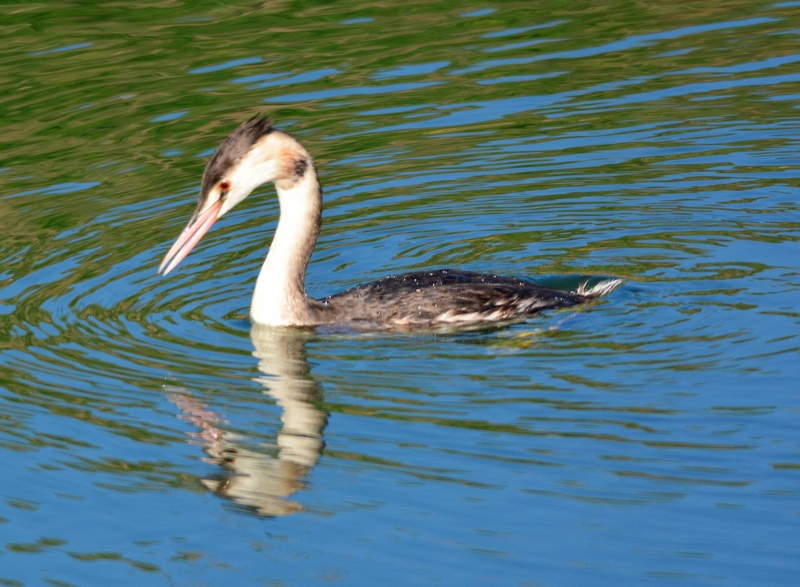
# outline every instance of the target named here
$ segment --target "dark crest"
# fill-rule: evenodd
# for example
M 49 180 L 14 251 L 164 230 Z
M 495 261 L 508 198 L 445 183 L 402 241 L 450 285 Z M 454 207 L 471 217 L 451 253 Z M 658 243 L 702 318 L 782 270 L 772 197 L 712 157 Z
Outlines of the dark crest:
M 260 138 L 268 134 L 274 130 L 269 120 L 261 115 L 256 115 L 241 125 L 229 136 L 225 140 L 216 151 L 206 167 L 202 178 L 201 197 L 210 191 L 211 187 L 221 180 L 229 169 L 241 159 Z

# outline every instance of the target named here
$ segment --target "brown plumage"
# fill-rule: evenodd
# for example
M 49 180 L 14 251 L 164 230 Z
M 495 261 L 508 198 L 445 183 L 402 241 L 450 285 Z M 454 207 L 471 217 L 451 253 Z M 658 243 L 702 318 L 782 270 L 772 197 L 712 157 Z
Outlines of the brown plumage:
M 326 310 L 336 317 L 336 322 L 349 322 L 356 326 L 392 325 L 398 327 L 434 327 L 446 325 L 465 325 L 488 322 L 507 322 L 551 309 L 575 306 L 594 298 L 589 296 L 545 287 L 517 278 L 447 269 L 394 275 L 358 286 L 320 300 L 324 308 L 320 316 L 324 321 Z
M 201 192 L 201 197 L 222 179 L 226 172 L 236 165 L 252 148 L 255 143 L 274 130 L 271 123 L 268 119 L 259 116 L 255 116 L 241 125 L 230 135 L 226 139 L 215 152 L 205 169 L 202 177 Z

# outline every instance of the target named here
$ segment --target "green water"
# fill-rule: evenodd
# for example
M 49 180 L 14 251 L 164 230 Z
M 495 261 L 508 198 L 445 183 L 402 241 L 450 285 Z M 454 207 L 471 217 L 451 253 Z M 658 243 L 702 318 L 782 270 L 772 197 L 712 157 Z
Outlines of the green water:
M 0 16 L 0 585 L 795 585 L 800 568 L 799 334 L 800 144 L 800 2 L 614 3 L 595 2 L 197 3 L 159 2 L 4 4 Z M 449 267 L 516 275 L 571 289 L 588 276 L 620 276 L 626 285 L 592 306 L 552 313 L 500 330 L 448 334 L 358 335 L 251 330 L 246 309 L 279 212 L 272 187 L 264 187 L 220 221 L 175 272 L 159 278 L 156 267 L 192 212 L 205 162 L 229 132 L 255 113 L 265 113 L 309 148 L 319 168 L 325 202 L 322 233 L 308 273 L 308 291 L 318 297 L 394 272 Z

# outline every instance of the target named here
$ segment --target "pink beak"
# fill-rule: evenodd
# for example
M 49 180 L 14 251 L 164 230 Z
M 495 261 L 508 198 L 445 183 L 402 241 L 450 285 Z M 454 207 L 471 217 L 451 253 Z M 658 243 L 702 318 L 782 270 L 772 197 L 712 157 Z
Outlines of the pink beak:
M 207 232 L 217 219 L 222 205 L 222 199 L 219 199 L 202 213 L 192 218 L 164 258 L 159 268 L 158 272 L 166 275 L 172 271 L 190 252 L 203 236 Z

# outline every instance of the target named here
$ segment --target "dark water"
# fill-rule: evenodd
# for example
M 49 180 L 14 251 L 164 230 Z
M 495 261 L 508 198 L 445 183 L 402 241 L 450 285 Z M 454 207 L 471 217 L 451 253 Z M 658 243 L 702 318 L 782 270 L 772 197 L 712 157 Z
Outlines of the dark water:
M 800 574 L 800 294 L 800 3 L 409 2 L 377 3 L 246 2 L 237 4 L 161 2 L 6 4 L 0 8 L 0 467 L 0 585 L 796 585 Z M 498 330 L 439 335 L 357 335 L 250 330 L 246 308 L 278 214 L 272 188 L 264 188 L 221 221 L 173 275 L 158 278 L 155 267 L 190 215 L 207 156 L 237 124 L 263 111 L 313 152 L 325 187 L 325 224 L 309 273 L 309 292 L 319 296 L 396 271 L 450 266 L 530 277 L 572 288 L 586 275 L 623 277 L 626 285 L 598 303 Z

